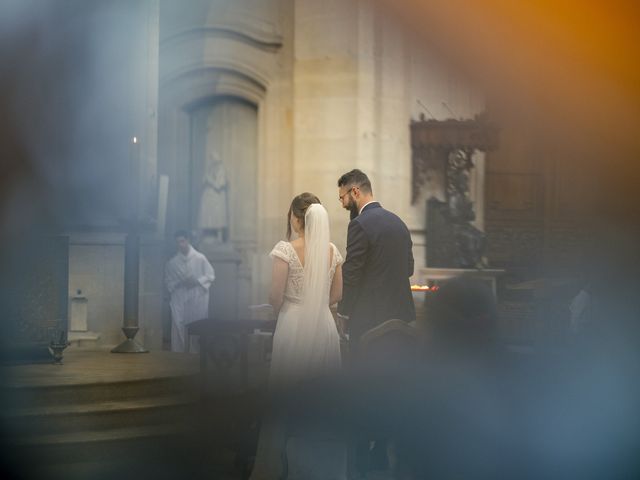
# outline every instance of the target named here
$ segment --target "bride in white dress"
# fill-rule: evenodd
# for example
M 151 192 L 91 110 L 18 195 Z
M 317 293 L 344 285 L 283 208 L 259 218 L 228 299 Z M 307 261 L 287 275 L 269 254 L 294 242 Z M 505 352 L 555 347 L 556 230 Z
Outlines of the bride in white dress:
M 286 388 L 298 382 L 338 370 L 341 365 L 340 338 L 329 306 L 341 300 L 342 290 L 341 264 L 343 260 L 337 248 L 329 240 L 330 235 L 328 214 L 315 195 L 304 193 L 293 199 L 288 215 L 288 240 L 293 229 L 299 237 L 294 241 L 279 241 L 270 254 L 273 260 L 272 286 L 269 298 L 278 319 L 274 336 L 269 381 L 270 390 Z M 272 418 L 263 422 L 254 469 L 250 480 L 274 480 L 282 478 L 285 470 L 283 459 L 287 440 L 282 420 Z M 304 478 L 314 478 L 322 472 L 304 472 L 305 466 L 289 457 L 289 478 L 296 478 L 304 473 Z M 321 473 L 337 479 L 343 478 L 343 458 L 336 458 L 337 466 L 327 466 L 332 472 Z

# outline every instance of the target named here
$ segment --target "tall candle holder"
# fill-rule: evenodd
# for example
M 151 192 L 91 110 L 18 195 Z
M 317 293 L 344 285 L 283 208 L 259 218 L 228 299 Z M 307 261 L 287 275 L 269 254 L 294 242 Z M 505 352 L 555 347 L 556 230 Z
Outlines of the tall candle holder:
M 139 329 L 138 309 L 139 283 L 139 255 L 140 251 L 139 230 L 138 192 L 139 182 L 139 150 L 140 144 L 138 138 L 134 136 L 130 144 L 130 178 L 131 216 L 127 223 L 127 232 L 125 240 L 124 291 L 124 301 L 123 324 L 122 330 L 126 338 L 123 342 L 110 351 L 114 353 L 148 353 L 146 349 L 134 339 Z

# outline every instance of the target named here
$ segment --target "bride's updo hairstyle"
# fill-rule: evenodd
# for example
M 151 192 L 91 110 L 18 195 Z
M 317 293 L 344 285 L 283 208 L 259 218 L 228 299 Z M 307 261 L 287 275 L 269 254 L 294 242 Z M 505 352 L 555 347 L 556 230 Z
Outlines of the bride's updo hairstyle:
M 308 192 L 304 192 L 293 198 L 287 217 L 287 240 L 290 240 L 292 235 L 291 226 L 291 215 L 295 216 L 301 223 L 303 229 L 305 225 L 305 215 L 308 207 L 312 204 L 320 204 L 321 202 L 317 196 Z

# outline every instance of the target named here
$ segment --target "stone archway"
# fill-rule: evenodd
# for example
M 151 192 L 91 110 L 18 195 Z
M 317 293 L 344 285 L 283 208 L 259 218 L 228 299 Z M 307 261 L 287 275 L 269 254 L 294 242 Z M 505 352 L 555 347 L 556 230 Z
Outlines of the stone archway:
M 166 224 L 167 252 L 169 257 L 172 244 L 171 233 L 182 227 L 198 233 L 197 218 L 201 200 L 205 161 L 209 151 L 215 151 L 223 162 L 228 178 L 228 241 L 238 262 L 237 272 L 225 279 L 220 276 L 219 287 L 225 284 L 234 297 L 235 308 L 225 307 L 225 312 L 235 311 L 240 316 L 245 315 L 245 309 L 251 302 L 254 284 L 253 266 L 258 244 L 258 220 L 256 215 L 259 192 L 258 188 L 260 107 L 265 91 L 264 87 L 240 72 L 208 67 L 203 67 L 186 72 L 161 82 L 159 128 L 159 173 L 169 176 L 169 189 Z M 220 264 L 219 272 L 230 271 Z M 224 302 L 229 303 L 229 295 L 225 294 Z
M 202 166 L 205 149 L 216 149 L 220 154 L 229 177 L 229 228 L 227 232 L 230 244 L 240 260 L 237 289 L 239 307 L 262 301 L 264 294 L 265 244 L 273 242 L 268 227 L 270 220 L 266 207 L 280 206 L 282 196 L 288 196 L 288 192 L 269 186 L 288 180 L 290 173 L 290 148 L 283 155 L 272 145 L 287 145 L 291 133 L 281 131 L 289 125 L 290 117 L 282 114 L 289 106 L 289 90 L 282 90 L 282 81 L 289 82 L 289 73 L 281 67 L 290 61 L 289 52 L 285 52 L 282 17 L 275 15 L 277 3 L 268 0 L 257 7 L 254 2 L 244 0 L 215 2 L 195 0 L 187 6 L 174 2 L 165 2 L 160 9 L 160 55 L 158 173 L 170 177 L 166 219 L 167 256 L 173 251 L 171 233 L 179 228 L 194 229 L 202 195 Z M 220 233 L 214 228 L 208 228 L 214 239 Z M 211 133 L 205 133 L 211 123 Z M 275 92 L 270 88 L 275 83 Z

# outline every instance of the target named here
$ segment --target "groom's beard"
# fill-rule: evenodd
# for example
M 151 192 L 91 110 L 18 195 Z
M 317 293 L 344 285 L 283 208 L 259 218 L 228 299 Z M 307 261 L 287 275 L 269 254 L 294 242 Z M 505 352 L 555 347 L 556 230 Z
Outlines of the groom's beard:
M 358 208 L 356 202 L 352 199 L 350 199 L 350 201 L 348 205 L 348 209 L 350 212 L 350 220 L 352 220 L 356 218 L 359 214 Z

